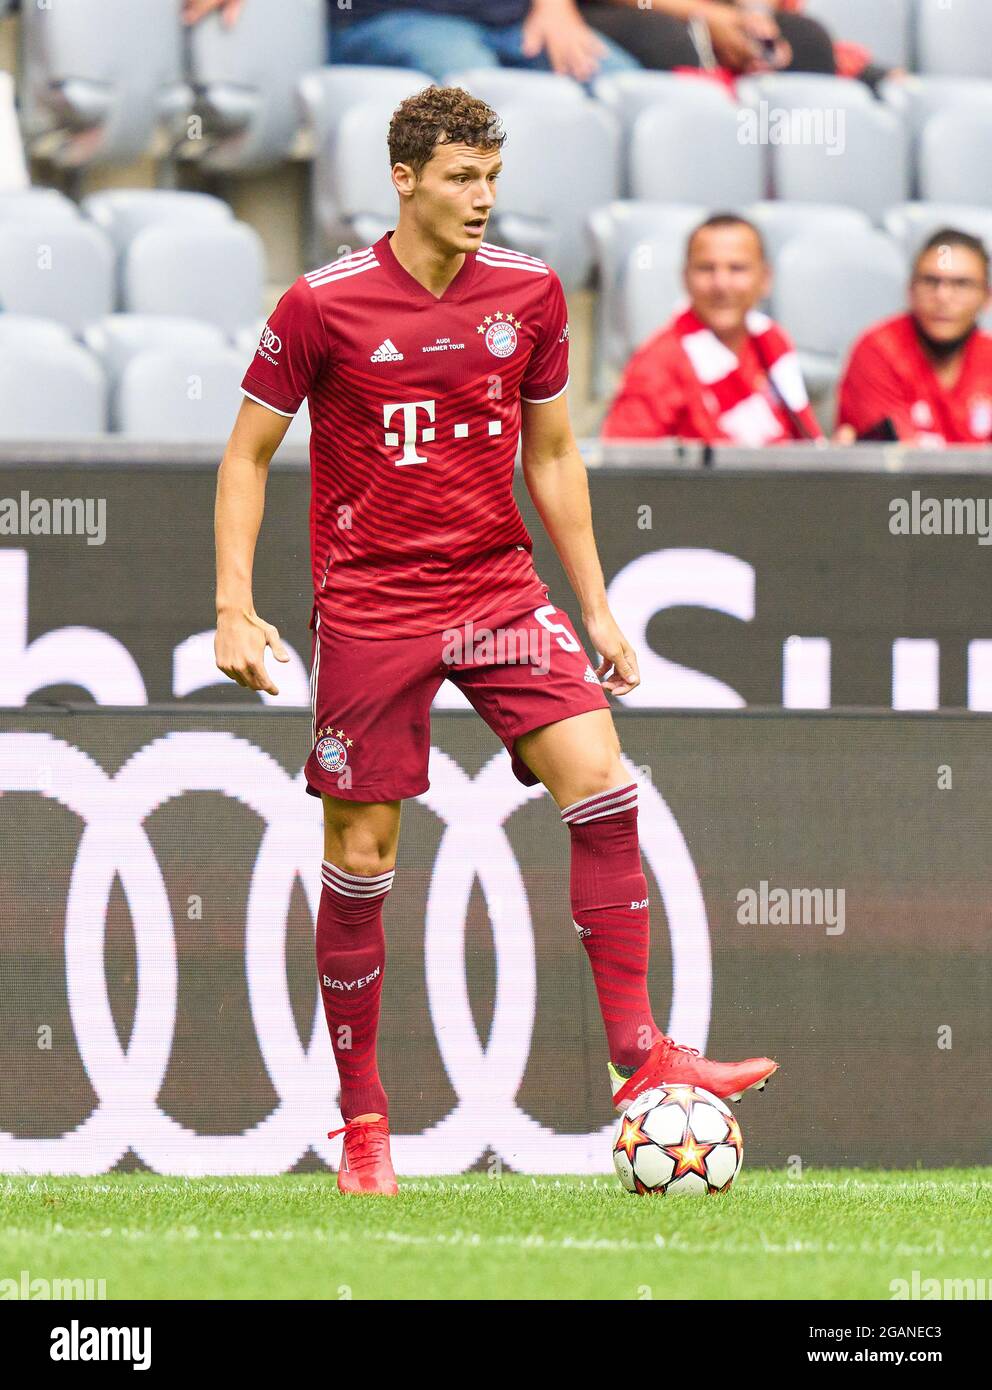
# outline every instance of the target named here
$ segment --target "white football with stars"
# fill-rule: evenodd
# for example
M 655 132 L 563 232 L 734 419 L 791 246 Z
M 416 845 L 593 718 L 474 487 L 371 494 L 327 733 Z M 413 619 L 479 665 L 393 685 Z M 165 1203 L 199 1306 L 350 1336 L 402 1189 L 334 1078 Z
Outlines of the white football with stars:
M 638 1095 L 618 1122 L 613 1145 L 614 1162 L 621 1185 L 630 1193 L 640 1195 L 712 1195 L 728 1192 L 739 1173 L 743 1157 L 743 1139 L 737 1120 L 724 1102 L 702 1088 L 681 1083 L 652 1088 Z

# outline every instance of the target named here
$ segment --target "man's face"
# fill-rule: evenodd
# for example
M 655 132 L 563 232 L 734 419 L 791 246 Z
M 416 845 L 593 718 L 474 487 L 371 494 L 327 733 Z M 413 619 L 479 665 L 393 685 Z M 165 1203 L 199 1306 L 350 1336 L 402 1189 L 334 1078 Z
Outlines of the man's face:
M 420 227 L 433 240 L 453 252 L 475 251 L 481 244 L 495 199 L 496 179 L 503 166 L 499 149 L 487 152 L 464 143 L 438 144 L 418 180 L 405 164 L 393 167 L 400 174 L 400 191 L 412 193 L 412 207 Z
M 759 239 L 750 227 L 735 225 L 705 229 L 695 235 L 688 253 L 684 279 L 693 309 L 699 318 L 720 337 L 736 334 L 744 327 L 747 313 L 755 307 L 767 293 L 770 285 L 770 272 L 764 260 Z
M 914 273 L 910 291 L 910 310 L 925 335 L 934 341 L 952 343 L 964 337 L 976 324 L 988 301 L 988 290 L 985 267 L 982 258 L 969 248 L 957 246 L 934 247 L 922 257 Z

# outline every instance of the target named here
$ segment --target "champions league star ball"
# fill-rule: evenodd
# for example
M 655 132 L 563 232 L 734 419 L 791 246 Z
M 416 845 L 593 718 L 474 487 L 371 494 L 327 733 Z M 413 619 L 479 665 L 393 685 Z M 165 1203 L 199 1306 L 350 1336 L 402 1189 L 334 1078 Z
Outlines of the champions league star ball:
M 613 1156 L 617 1173 L 624 1190 L 637 1195 L 717 1194 L 729 1191 L 742 1165 L 743 1145 L 740 1127 L 728 1107 L 714 1095 L 696 1086 L 672 1084 L 649 1089 L 636 1097 L 620 1120 L 614 1137 Z

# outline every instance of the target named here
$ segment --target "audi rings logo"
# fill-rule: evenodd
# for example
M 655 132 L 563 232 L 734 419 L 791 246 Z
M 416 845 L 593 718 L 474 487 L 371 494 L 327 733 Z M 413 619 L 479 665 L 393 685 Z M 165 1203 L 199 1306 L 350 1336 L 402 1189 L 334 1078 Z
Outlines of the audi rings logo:
M 337 1123 L 326 1111 L 335 1071 L 315 979 L 309 1044 L 300 1044 L 286 970 L 286 925 L 295 879 L 303 885 L 313 921 L 320 901 L 321 818 L 300 816 L 305 784 L 252 742 L 230 733 L 177 731 L 146 743 L 111 777 L 86 752 L 46 732 L 10 732 L 0 735 L 0 789 L 43 796 L 73 811 L 83 825 L 66 901 L 64 950 L 67 1000 L 78 1051 L 98 1101 L 87 1118 L 71 1131 L 53 1139 L 0 1134 L 0 1169 L 36 1173 L 93 1174 L 110 1170 L 130 1148 L 153 1170 L 181 1175 L 277 1173 L 287 1171 L 311 1149 L 333 1167 L 338 1146 L 319 1136 Z M 422 1132 L 394 1135 L 393 1154 L 398 1171 L 413 1176 L 465 1172 L 489 1149 L 514 1168 L 533 1173 L 608 1173 L 612 1124 L 587 1134 L 557 1133 L 522 1110 L 516 1100 L 531 1051 L 537 992 L 534 940 L 525 885 L 504 826 L 518 808 L 546 792 L 517 782 L 502 751 L 472 777 L 441 749 L 431 751 L 431 788 L 418 799 L 444 826 L 431 876 L 424 925 L 424 983 L 437 1046 L 457 1101 L 443 1119 Z M 238 1134 L 199 1134 L 165 1113 L 157 1103 L 173 1047 L 178 991 L 177 947 L 169 895 L 144 825 L 153 811 L 185 793 L 207 791 L 233 798 L 256 813 L 265 827 L 253 868 L 246 910 L 245 971 L 249 1009 L 262 1060 L 279 1101 L 263 1121 Z M 659 886 L 670 930 L 673 982 L 669 1030 L 684 1044 L 705 1048 L 710 1010 L 710 948 L 704 904 L 694 866 L 677 823 L 655 788 L 640 781 L 641 845 Z M 134 1021 L 127 1047 L 121 1045 L 113 1018 L 104 963 L 105 917 L 115 877 L 120 879 L 132 919 L 136 961 Z M 486 898 L 493 930 L 496 976 L 492 1022 L 487 1043 L 481 1042 L 473 1019 L 466 973 L 465 920 L 476 877 Z
M 281 351 L 282 341 L 271 329 L 267 324 L 263 330 L 261 336 L 260 345 L 267 350 L 277 355 Z

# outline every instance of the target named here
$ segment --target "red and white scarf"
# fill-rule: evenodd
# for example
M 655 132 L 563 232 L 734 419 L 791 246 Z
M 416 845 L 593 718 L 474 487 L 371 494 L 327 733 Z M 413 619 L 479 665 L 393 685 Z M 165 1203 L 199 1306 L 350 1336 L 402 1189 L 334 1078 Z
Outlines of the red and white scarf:
M 674 328 L 704 394 L 707 405 L 721 432 L 741 446 L 760 446 L 795 439 L 823 437 L 810 405 L 796 352 L 782 330 L 765 314 L 752 310 L 745 321 L 751 341 L 780 405 L 778 414 L 735 356 L 690 308 L 676 318 Z M 791 417 L 791 427 L 782 421 Z

